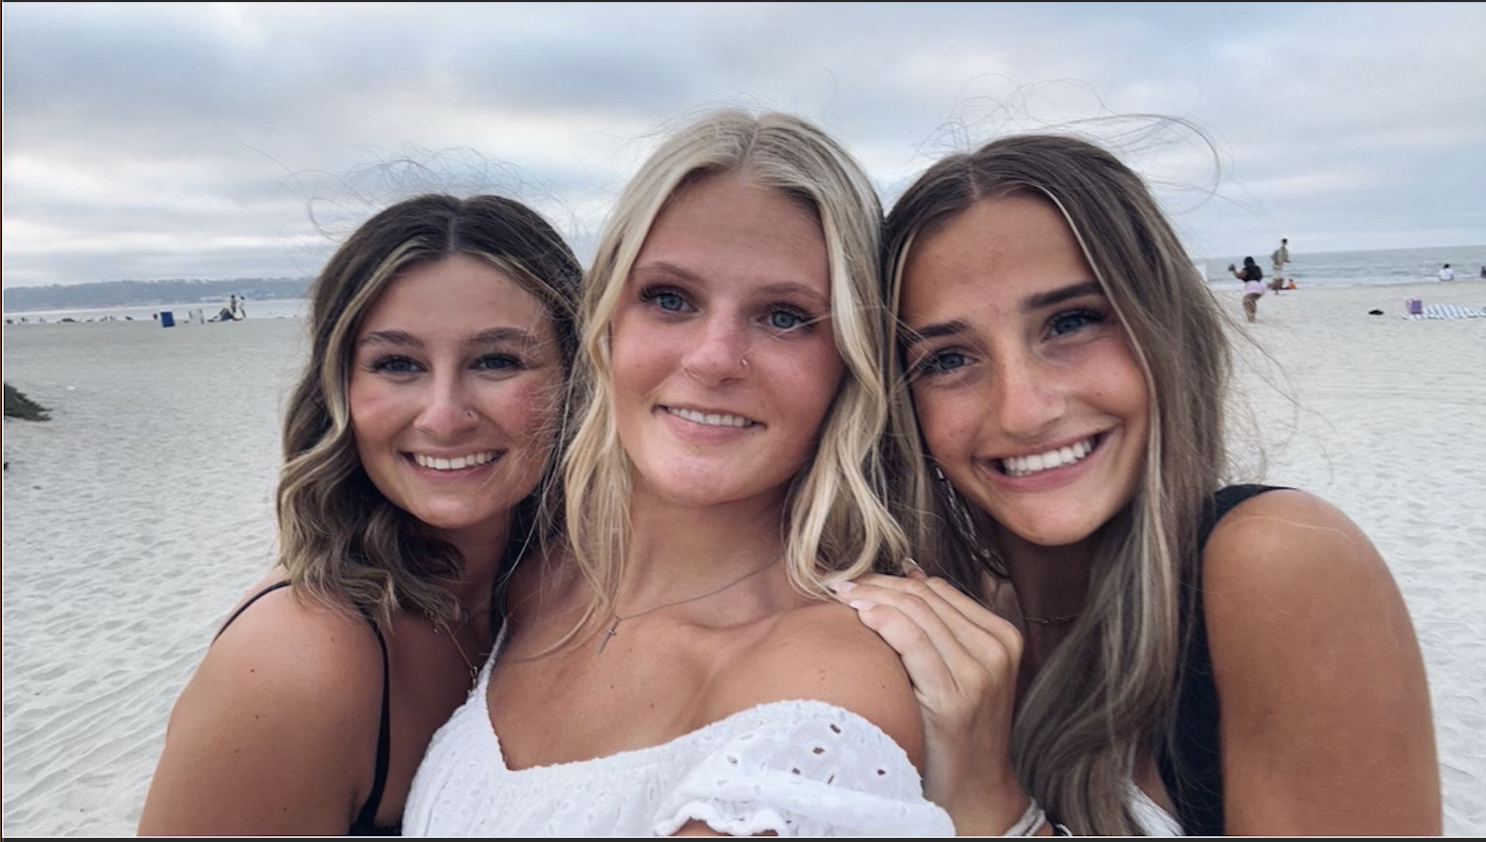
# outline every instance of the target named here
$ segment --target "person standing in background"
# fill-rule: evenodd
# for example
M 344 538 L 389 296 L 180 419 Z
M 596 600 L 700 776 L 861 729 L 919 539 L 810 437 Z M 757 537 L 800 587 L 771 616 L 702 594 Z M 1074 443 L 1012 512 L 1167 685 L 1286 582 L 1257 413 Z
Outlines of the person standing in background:
M 1282 238 L 1280 245 L 1271 255 L 1272 263 L 1272 278 L 1269 286 L 1276 294 L 1285 287 L 1284 266 L 1290 262 L 1288 250 L 1288 238 Z

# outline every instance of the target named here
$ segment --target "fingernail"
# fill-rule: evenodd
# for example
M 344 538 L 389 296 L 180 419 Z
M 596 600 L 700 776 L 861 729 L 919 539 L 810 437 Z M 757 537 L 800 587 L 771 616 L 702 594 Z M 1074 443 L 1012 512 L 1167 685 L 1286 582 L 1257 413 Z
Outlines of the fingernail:
M 924 573 L 923 569 L 912 557 L 905 557 L 900 563 L 900 568 L 905 575 L 913 572 Z
M 865 610 L 876 606 L 877 603 L 865 600 L 849 600 L 848 605 L 857 610 Z
M 843 580 L 833 583 L 827 586 L 834 592 L 839 593 L 846 593 L 858 587 L 855 582 L 848 580 Z

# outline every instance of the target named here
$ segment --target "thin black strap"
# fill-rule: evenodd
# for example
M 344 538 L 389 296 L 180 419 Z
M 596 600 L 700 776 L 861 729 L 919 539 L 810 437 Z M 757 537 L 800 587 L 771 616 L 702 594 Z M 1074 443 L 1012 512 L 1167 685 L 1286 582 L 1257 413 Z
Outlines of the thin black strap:
M 400 825 L 392 827 L 382 827 L 375 825 L 375 818 L 385 787 L 390 764 L 390 670 L 388 652 L 384 637 L 376 623 L 367 615 L 367 621 L 376 637 L 381 652 L 383 671 L 383 682 L 379 734 L 373 786 L 348 835 L 379 835 L 396 834 L 400 832 Z M 255 594 L 238 608 L 220 627 L 214 640 L 251 605 L 264 595 L 290 585 L 288 579 L 274 583 Z
M 1204 507 L 1199 525 L 1197 559 L 1192 568 L 1192 579 L 1181 591 L 1182 640 L 1187 641 L 1178 692 L 1173 745 L 1159 756 L 1158 764 L 1163 783 L 1175 802 L 1179 820 L 1186 835 L 1225 836 L 1224 801 L 1219 722 L 1221 712 L 1213 673 L 1202 599 L 1202 566 L 1206 543 L 1219 521 L 1233 508 L 1252 497 L 1281 487 L 1255 484 L 1227 486 L 1214 494 Z
M 214 636 L 213 641 L 239 616 L 251 605 L 264 595 L 287 586 L 291 583 L 287 579 L 272 584 L 255 594 L 234 611 L 218 630 Z
M 364 804 L 350 830 L 350 835 L 382 835 L 398 832 L 399 828 L 381 828 L 374 823 L 385 787 L 390 763 L 390 670 L 386 642 L 378 626 L 369 616 L 367 621 L 377 639 L 381 651 L 383 667 L 383 685 L 381 707 L 381 719 L 373 786 Z

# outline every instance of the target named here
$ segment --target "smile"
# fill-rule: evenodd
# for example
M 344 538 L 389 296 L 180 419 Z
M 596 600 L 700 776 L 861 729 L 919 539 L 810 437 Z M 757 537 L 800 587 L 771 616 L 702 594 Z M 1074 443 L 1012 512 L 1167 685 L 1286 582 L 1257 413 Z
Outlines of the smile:
M 689 409 L 673 407 L 665 407 L 666 411 L 672 415 L 691 422 L 708 426 L 743 428 L 755 425 L 757 422 L 741 416 L 726 414 L 711 414 Z
M 1040 454 L 1007 457 L 993 461 L 1003 474 L 1014 477 L 1023 477 L 1060 467 L 1077 463 L 1093 452 L 1098 442 L 1098 437 L 1094 436 L 1085 440 Z
M 437 458 L 418 453 L 411 454 L 413 461 L 421 467 L 439 471 L 449 471 L 465 469 L 488 463 L 496 459 L 499 455 L 497 451 L 486 451 L 472 454 L 451 458 Z

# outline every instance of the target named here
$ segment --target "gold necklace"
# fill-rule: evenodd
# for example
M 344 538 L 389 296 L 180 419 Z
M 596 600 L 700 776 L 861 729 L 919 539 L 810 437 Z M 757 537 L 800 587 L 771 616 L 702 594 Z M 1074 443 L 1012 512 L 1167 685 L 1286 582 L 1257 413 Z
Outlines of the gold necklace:
M 604 636 L 598 647 L 598 652 L 603 652 L 610 638 L 617 636 L 617 627 L 621 622 L 638 618 L 663 609 L 697 601 L 719 594 L 766 570 L 783 557 L 782 553 L 762 565 L 750 571 L 737 579 L 713 590 L 694 596 L 661 604 L 645 610 L 628 615 L 613 614 L 611 623 L 604 631 Z
M 437 620 L 429 613 L 428 618 L 436 635 L 443 634 L 449 638 L 462 659 L 466 664 L 471 678 L 470 690 L 474 689 L 478 682 L 478 668 L 470 661 L 458 640 L 456 635 L 448 629 L 447 625 Z
M 1073 614 L 1059 615 L 1048 617 L 1034 617 L 1022 614 L 1023 620 L 1027 622 L 1051 626 L 1062 625 L 1077 619 L 1080 615 L 1078 612 Z

